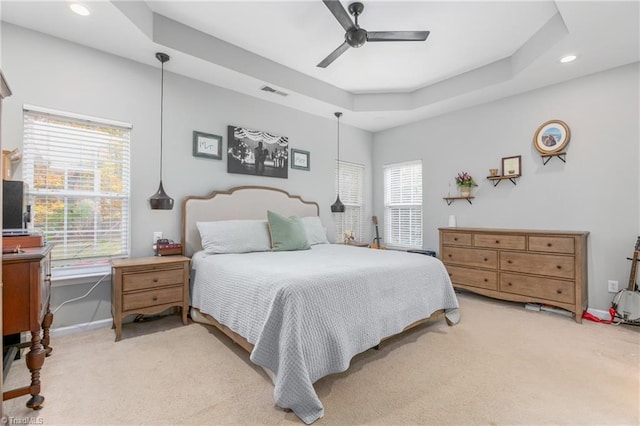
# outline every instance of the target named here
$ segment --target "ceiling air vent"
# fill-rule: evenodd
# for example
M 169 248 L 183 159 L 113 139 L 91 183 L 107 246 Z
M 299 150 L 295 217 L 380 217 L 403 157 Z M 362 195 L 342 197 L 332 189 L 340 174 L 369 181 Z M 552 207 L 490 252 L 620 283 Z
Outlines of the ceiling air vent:
M 281 96 L 288 96 L 288 93 L 283 92 L 272 88 L 268 86 L 263 86 L 260 90 L 271 93 L 277 94 Z

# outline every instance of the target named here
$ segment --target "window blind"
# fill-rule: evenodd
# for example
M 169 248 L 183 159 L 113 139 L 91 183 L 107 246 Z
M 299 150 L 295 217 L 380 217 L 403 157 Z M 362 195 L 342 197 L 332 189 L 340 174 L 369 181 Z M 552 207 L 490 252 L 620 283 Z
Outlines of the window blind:
M 32 227 L 46 238 L 47 242 L 53 244 L 52 259 L 55 267 L 104 263 L 112 257 L 125 257 L 129 255 L 130 142 L 130 126 L 73 115 L 24 108 L 23 179 L 27 185 L 28 202 L 32 207 Z
M 363 214 L 364 210 L 363 201 L 364 197 L 363 193 L 364 165 L 341 161 L 336 163 L 335 183 L 336 187 L 340 189 L 340 198 L 345 207 L 345 213 L 335 214 L 336 232 L 336 242 L 341 242 L 344 238 L 344 232 L 348 230 L 355 234 L 357 241 L 365 241 Z
M 412 161 L 384 166 L 384 192 L 385 220 L 384 224 L 385 244 L 391 246 L 414 248 L 422 248 L 422 161 Z

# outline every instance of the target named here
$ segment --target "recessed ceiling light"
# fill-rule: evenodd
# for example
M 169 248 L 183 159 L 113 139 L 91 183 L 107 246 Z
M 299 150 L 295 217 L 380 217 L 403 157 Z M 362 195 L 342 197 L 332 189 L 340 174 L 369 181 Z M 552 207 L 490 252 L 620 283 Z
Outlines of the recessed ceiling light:
M 573 61 L 578 57 L 575 55 L 567 55 L 560 59 L 560 62 L 563 63 L 568 63 Z
M 73 3 L 68 7 L 74 12 L 79 15 L 84 16 L 88 16 L 90 13 L 89 9 L 83 5 L 79 3 Z

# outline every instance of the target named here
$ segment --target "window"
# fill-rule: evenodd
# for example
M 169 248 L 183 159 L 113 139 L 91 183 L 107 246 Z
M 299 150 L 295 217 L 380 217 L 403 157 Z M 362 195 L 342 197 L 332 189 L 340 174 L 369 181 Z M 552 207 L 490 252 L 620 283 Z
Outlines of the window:
M 408 162 L 388 165 L 384 166 L 385 241 L 387 246 L 393 246 L 411 248 L 422 248 L 422 165 L 421 161 Z
M 336 242 L 342 242 L 344 238 L 343 233 L 348 230 L 354 233 L 358 241 L 364 241 L 364 226 L 362 214 L 364 214 L 363 195 L 364 166 L 363 165 L 340 161 L 336 163 L 336 188 L 339 187 L 340 193 L 340 198 L 345 207 L 345 212 L 336 214 Z
M 109 258 L 129 256 L 129 204 L 130 188 L 129 175 L 130 125 L 29 107 L 24 108 L 24 133 L 23 178 L 27 186 L 28 204 L 32 206 L 32 225 L 35 231 L 41 233 L 47 242 L 53 244 L 52 257 L 54 267 L 75 267 L 108 263 Z

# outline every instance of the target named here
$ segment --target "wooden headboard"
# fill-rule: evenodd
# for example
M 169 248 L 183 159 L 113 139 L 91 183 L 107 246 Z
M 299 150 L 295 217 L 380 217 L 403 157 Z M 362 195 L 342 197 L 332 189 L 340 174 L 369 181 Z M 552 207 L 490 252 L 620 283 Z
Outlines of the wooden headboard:
M 286 216 L 298 216 L 302 217 L 319 215 L 319 205 L 315 202 L 304 201 L 300 196 L 291 195 L 287 192 L 280 189 L 262 186 L 240 186 L 224 191 L 215 191 L 205 196 L 186 196 L 182 202 L 182 239 L 183 255 L 190 256 L 202 249 L 200 235 L 196 225 L 197 221 L 204 221 L 262 219 L 267 219 L 267 209 Z

